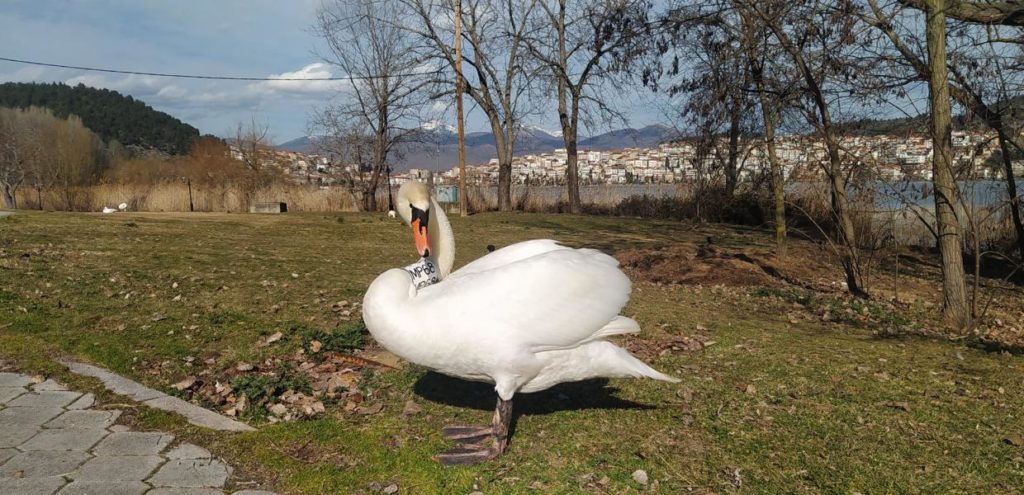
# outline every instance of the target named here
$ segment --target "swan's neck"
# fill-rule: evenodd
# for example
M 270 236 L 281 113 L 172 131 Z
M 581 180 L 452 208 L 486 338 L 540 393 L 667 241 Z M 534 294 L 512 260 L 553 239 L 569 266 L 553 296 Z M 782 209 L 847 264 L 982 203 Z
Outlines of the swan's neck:
M 450 224 L 444 211 L 435 200 L 431 198 L 431 207 L 432 213 L 429 217 L 428 230 L 431 234 L 432 246 L 434 254 L 442 280 L 450 274 L 453 267 L 455 256 L 455 242 L 453 232 Z

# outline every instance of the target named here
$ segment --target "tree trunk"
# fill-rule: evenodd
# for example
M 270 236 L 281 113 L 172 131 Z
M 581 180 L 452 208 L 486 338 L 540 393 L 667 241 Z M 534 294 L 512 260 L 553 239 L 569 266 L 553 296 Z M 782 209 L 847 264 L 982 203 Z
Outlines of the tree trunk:
M 1004 168 L 1012 222 L 1016 233 L 1018 250 L 1021 261 L 1024 262 L 1024 225 L 1022 222 L 1020 211 L 1020 198 L 1018 194 L 1007 137 L 1004 129 L 999 129 L 997 134 L 1002 155 Z
M 581 201 L 579 189 L 578 156 L 578 127 L 579 97 L 574 92 L 572 99 L 571 115 L 567 115 L 564 100 L 565 96 L 564 82 L 560 82 L 560 94 L 559 109 L 560 119 L 567 156 L 566 179 L 569 213 L 576 214 L 581 213 Z
M 507 147 L 497 149 L 497 154 L 499 162 L 498 187 L 498 205 L 499 211 L 507 212 L 514 210 L 511 198 L 511 188 L 512 150 Z
M 14 189 L 10 184 L 4 183 L 0 184 L 0 188 L 2 188 L 4 203 L 5 207 L 13 209 L 16 208 L 16 202 L 14 194 Z
M 760 103 L 765 133 L 765 140 L 770 168 L 774 213 L 774 223 L 776 250 L 776 255 L 781 257 L 785 256 L 786 247 L 785 243 L 786 232 L 784 186 L 784 173 L 777 154 L 775 138 L 775 120 L 771 105 L 765 90 L 761 71 L 759 67 L 754 73 L 755 83 Z
M 954 209 L 957 192 L 952 166 L 951 122 L 951 108 L 947 77 L 945 38 L 945 12 L 948 0 L 928 0 L 926 11 L 926 31 L 929 71 L 928 87 L 931 110 L 931 129 L 933 141 L 933 183 L 935 190 L 935 212 L 942 269 L 944 306 L 943 313 L 947 322 L 962 330 L 970 326 L 972 317 L 968 306 L 965 276 L 961 246 L 960 226 Z
M 740 112 L 739 105 L 734 103 L 730 111 L 729 145 L 727 163 L 725 173 L 725 192 L 728 198 L 732 198 L 738 183 L 738 175 L 740 120 Z

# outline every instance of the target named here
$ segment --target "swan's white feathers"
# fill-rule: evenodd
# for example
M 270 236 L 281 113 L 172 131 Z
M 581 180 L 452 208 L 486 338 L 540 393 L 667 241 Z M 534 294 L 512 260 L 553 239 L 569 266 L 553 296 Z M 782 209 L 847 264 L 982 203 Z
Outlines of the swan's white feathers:
M 561 245 L 556 241 L 548 239 L 540 239 L 521 242 L 498 249 L 467 264 L 451 274 L 449 278 L 463 276 L 505 266 L 511 263 L 551 251 L 562 249 L 571 249 Z
M 531 352 L 573 347 L 590 340 L 616 317 L 629 298 L 630 281 L 619 269 L 615 259 L 598 251 L 587 249 L 555 249 L 498 267 L 458 276 L 450 276 L 446 281 L 420 289 L 412 303 L 419 307 L 446 308 L 438 323 L 450 328 L 468 324 L 473 326 L 471 333 L 482 339 L 489 333 L 501 335 L 514 334 L 516 343 Z
M 636 321 L 618 314 L 628 300 L 631 284 L 613 257 L 595 250 L 567 248 L 551 240 L 536 240 L 511 245 L 476 260 L 433 285 L 416 290 L 409 273 L 398 268 L 383 273 L 369 286 L 364 301 L 364 317 L 367 327 L 379 343 L 405 359 L 440 372 L 465 379 L 494 383 L 499 396 L 508 401 L 516 391 L 537 392 L 559 383 L 598 377 L 646 377 L 669 381 L 678 381 L 653 369 L 615 345 L 602 339 L 641 330 Z

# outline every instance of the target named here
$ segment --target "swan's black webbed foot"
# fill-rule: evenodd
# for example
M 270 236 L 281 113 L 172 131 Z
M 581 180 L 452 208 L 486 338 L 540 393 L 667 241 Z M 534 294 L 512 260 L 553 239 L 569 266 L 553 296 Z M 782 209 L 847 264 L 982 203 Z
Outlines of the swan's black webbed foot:
M 479 445 L 472 445 L 457 447 L 433 456 L 435 460 L 446 466 L 459 465 L 472 465 L 496 458 L 500 453 L 493 447 L 487 447 Z
M 454 440 L 461 445 L 468 444 L 475 444 L 480 443 L 493 435 L 494 431 L 493 426 L 449 426 L 442 429 L 443 437 L 449 440 Z
M 446 427 L 442 431 L 445 438 L 456 441 L 459 446 L 434 456 L 435 460 L 445 465 L 471 465 L 496 458 L 503 453 L 508 443 L 508 437 L 511 418 L 512 404 L 511 400 L 506 401 L 499 398 L 496 407 L 492 425 L 487 427 L 461 426 L 454 426 Z M 491 445 L 485 446 L 489 438 Z

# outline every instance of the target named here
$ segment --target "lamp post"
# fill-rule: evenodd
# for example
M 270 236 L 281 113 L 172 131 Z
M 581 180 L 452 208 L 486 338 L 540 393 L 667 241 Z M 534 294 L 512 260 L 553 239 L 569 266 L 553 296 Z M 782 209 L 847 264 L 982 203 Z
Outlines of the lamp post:
M 189 198 L 189 206 L 190 212 L 194 212 L 193 196 L 190 178 L 186 177 L 181 177 L 181 181 L 187 185 Z

